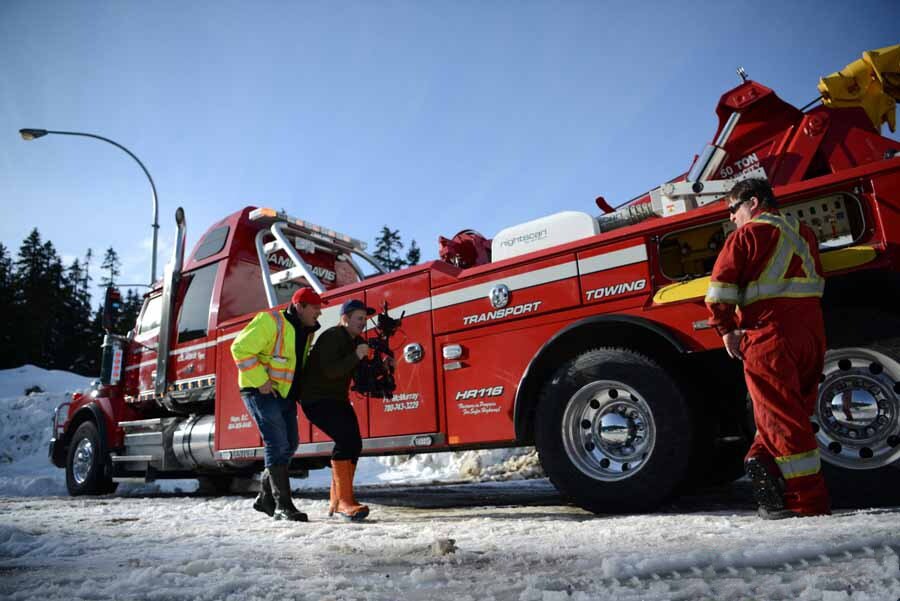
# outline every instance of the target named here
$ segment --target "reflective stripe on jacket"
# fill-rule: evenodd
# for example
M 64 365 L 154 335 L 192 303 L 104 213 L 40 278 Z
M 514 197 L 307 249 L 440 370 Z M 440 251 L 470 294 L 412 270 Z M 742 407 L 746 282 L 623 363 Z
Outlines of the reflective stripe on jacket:
M 782 302 L 786 299 L 818 299 L 823 295 L 825 282 L 821 272 L 815 233 L 796 219 L 774 212 L 764 211 L 729 236 L 716 261 L 705 299 L 712 315 L 709 322 L 721 335 L 736 328 L 734 309 L 739 306 L 744 314 L 760 314 L 770 303 L 762 303 L 758 310 L 755 303 L 771 299 L 775 302 Z
M 794 217 L 778 215 L 771 213 L 762 213 L 750 222 L 755 223 L 765 223 L 774 227 L 779 231 L 778 243 L 762 272 L 756 280 L 747 283 L 745 287 L 740 288 L 735 283 L 711 281 L 706 298 L 706 303 L 726 303 L 746 306 L 765 298 L 786 298 L 821 297 L 824 290 L 824 279 L 816 272 L 816 265 L 808 245 L 799 232 L 799 221 Z M 805 277 L 787 277 L 787 272 L 795 255 L 800 259 Z
M 280 310 L 259 313 L 240 333 L 231 346 L 231 352 L 238 370 L 238 383 L 241 388 L 258 388 L 270 380 L 281 397 L 286 398 L 291 388 L 297 363 L 295 329 Z M 307 338 L 303 353 L 303 365 L 305 365 L 310 349 L 312 333 Z

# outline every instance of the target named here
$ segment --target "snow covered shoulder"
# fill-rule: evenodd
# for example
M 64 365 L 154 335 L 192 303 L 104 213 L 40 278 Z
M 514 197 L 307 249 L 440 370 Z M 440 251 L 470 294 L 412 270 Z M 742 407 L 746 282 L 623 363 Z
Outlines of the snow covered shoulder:
M 66 495 L 64 472 L 50 464 L 47 455 L 48 443 L 51 437 L 51 422 L 55 408 L 67 400 L 71 393 L 89 388 L 90 378 L 62 371 L 47 370 L 30 365 L 26 365 L 18 368 L 0 371 L 0 495 Z

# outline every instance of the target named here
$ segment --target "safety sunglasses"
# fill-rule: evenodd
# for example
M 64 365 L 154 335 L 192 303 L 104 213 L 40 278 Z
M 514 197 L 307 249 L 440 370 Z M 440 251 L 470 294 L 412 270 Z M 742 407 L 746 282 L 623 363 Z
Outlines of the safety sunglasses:
M 728 210 L 732 215 L 736 214 L 739 209 L 746 201 L 747 200 L 739 200 L 739 201 L 733 204 L 727 206 Z

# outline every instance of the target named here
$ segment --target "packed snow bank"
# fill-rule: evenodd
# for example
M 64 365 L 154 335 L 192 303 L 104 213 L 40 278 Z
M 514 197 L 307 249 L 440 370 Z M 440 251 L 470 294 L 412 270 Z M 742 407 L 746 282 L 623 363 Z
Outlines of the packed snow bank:
M 64 371 L 43 369 L 32 365 L 23 365 L 25 366 L 7 370 L 0 370 L 0 399 L 19 397 L 25 395 L 27 390 L 36 386 L 46 393 L 61 393 L 78 391 L 89 387 L 91 379 L 83 376 Z
M 360 459 L 355 481 L 360 485 L 462 482 L 475 482 L 517 480 L 543 477 L 536 451 L 530 447 L 457 452 L 427 453 L 416 455 L 403 455 Z M 301 489 L 316 489 L 330 486 L 331 471 L 326 469 L 311 472 L 308 478 L 301 480 L 292 480 L 293 487 Z
M 482 481 L 513 480 L 543 477 L 536 451 L 528 447 L 491 450 L 427 454 L 411 456 L 386 457 L 378 460 L 393 469 L 381 476 L 383 480 L 391 482 L 419 482 L 453 480 L 478 480 Z
M 62 494 L 66 492 L 63 472 L 50 464 L 47 454 L 52 425 L 51 420 L 56 407 L 70 398 L 72 392 L 87 389 L 90 384 L 90 378 L 62 371 L 46 370 L 29 364 L 18 368 L 0 371 L 0 494 L 33 496 Z M 25 395 L 25 391 L 36 388 L 43 390 Z
M 70 398 L 71 393 L 88 388 L 92 379 L 62 371 L 51 371 L 28 365 L 16 369 L 0 370 L 0 496 L 66 495 L 64 470 L 52 466 L 47 456 L 53 413 L 56 407 Z M 441 453 L 361 459 L 357 473 L 357 484 L 364 485 L 428 482 L 457 482 L 532 478 L 542 476 L 536 453 L 530 448 Z M 196 480 L 161 480 L 150 484 L 128 484 L 119 486 L 118 495 L 139 495 L 157 492 L 193 492 L 198 485 Z M 331 471 L 325 469 L 311 472 L 308 478 L 291 480 L 295 489 L 317 489 L 330 487 Z M 43 391 L 25 395 L 25 391 L 35 387 Z

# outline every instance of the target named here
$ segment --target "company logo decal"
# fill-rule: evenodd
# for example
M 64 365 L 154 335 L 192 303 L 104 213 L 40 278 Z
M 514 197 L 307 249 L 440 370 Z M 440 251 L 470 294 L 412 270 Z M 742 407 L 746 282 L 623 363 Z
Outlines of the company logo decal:
M 644 279 L 621 283 L 586 291 L 586 300 L 594 300 L 623 294 L 627 292 L 645 290 L 647 282 L 646 279 Z
M 502 396 L 504 390 L 504 386 L 494 386 L 496 387 L 478 388 L 458 391 L 455 398 L 457 401 L 487 397 L 493 397 Z
M 520 315 L 537 311 L 543 301 L 536 301 L 529 303 L 505 308 L 494 311 L 473 315 L 463 317 L 463 325 L 470 325 L 487 321 L 501 319 L 515 315 Z
M 506 285 L 500 284 L 492 288 L 490 292 L 489 297 L 492 307 L 499 309 L 506 307 L 509 301 L 510 295 L 509 289 Z
M 463 416 L 474 416 L 486 414 L 493 414 L 501 412 L 501 406 L 491 398 L 503 396 L 504 386 L 495 386 L 493 387 L 477 388 L 465 390 L 457 392 L 455 399 L 457 402 L 457 406 Z
M 270 264 L 273 264 L 286 269 L 294 267 L 294 265 L 290 258 L 286 257 L 286 256 L 273 253 L 273 254 L 268 255 L 267 259 Z M 330 282 L 336 281 L 336 272 L 320 266 L 312 266 L 312 273 L 322 280 Z
M 545 239 L 548 235 L 548 231 L 546 228 L 542 230 L 520 235 L 518 236 L 500 241 L 500 244 L 506 247 L 511 247 L 517 244 L 528 244 Z

